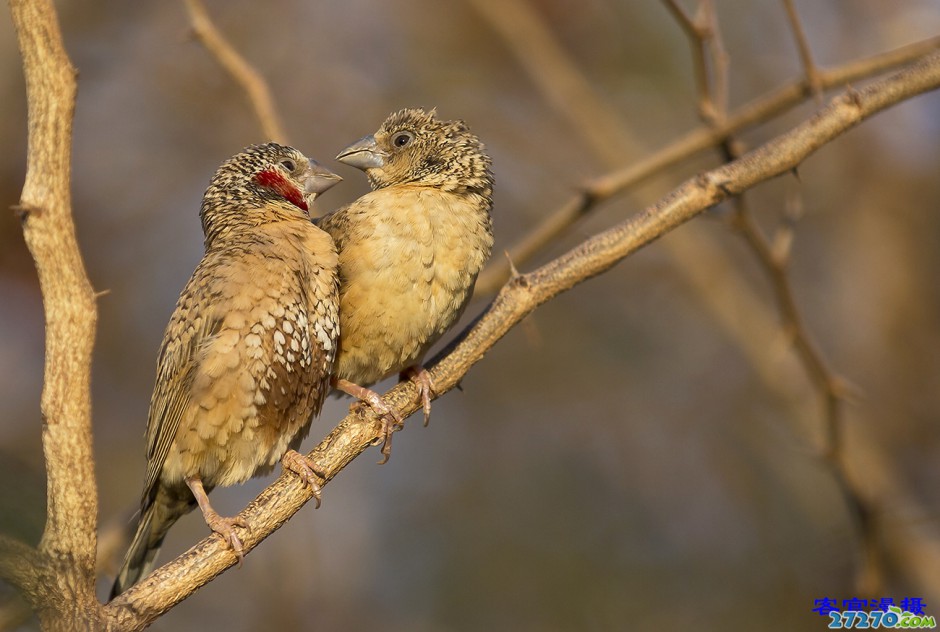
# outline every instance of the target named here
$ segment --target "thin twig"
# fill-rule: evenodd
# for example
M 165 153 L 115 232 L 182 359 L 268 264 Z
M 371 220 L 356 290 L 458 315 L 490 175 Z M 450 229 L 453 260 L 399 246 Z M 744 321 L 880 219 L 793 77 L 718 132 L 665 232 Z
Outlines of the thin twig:
M 822 102 L 823 94 L 823 85 L 819 69 L 815 63 L 800 19 L 793 0 L 782 0 L 786 10 L 789 24 L 795 40 L 808 85 L 818 105 Z
M 522 274 L 505 286 L 484 314 L 429 363 L 437 398 L 455 387 L 467 372 L 510 330 L 537 307 L 574 286 L 605 271 L 630 254 L 725 199 L 793 169 L 816 150 L 879 111 L 928 90 L 940 88 L 940 54 L 935 54 L 858 92 L 848 92 L 836 98 L 816 116 L 735 161 L 691 179 L 657 203 L 624 222 L 585 241 L 577 247 L 529 274 Z M 218 537 L 210 536 L 117 598 L 103 609 L 110 622 L 128 629 L 140 629 L 238 561 L 232 552 Z M 360 408 L 345 418 L 309 455 L 326 477 L 325 484 L 381 436 L 381 424 L 369 408 Z M 240 514 L 251 526 L 244 542 L 246 552 L 266 538 L 313 496 L 295 476 L 284 475 L 270 486 Z M 418 389 L 408 380 L 392 388 L 383 398 L 387 405 L 405 417 L 419 410 Z
M 768 278 L 776 299 L 783 326 L 809 379 L 819 393 L 823 402 L 822 417 L 826 426 L 827 441 L 821 457 L 834 478 L 849 511 L 849 517 L 860 536 L 858 585 L 865 588 L 864 594 L 873 596 L 881 586 L 880 558 L 874 520 L 875 508 L 848 483 L 842 438 L 844 393 L 844 380 L 829 368 L 820 348 L 814 343 L 795 299 L 788 272 L 788 258 L 786 254 L 775 255 L 773 247 L 758 227 L 748 206 L 746 196 L 742 194 L 733 199 L 735 226 L 754 254 Z M 714 27 L 706 32 L 702 29 L 687 29 L 680 20 L 694 50 L 709 51 L 713 65 L 719 62 L 713 57 L 723 55 L 724 50 L 715 14 L 711 13 Z M 727 83 L 710 82 L 706 76 L 699 79 L 707 85 L 711 103 L 726 102 Z M 742 155 L 741 144 L 729 135 L 720 145 L 725 162 L 731 162 Z M 711 118 L 702 115 L 703 122 L 714 127 L 726 114 L 720 110 Z M 705 65 L 700 65 L 693 55 L 693 65 L 697 73 L 704 73 Z M 708 19 L 709 8 L 703 4 L 704 19 Z
M 821 351 L 811 338 L 795 299 L 787 268 L 786 259 L 775 256 L 770 242 L 758 228 L 745 202 L 741 199 L 736 205 L 734 225 L 755 255 L 767 275 L 776 300 L 784 327 L 810 380 L 820 394 L 822 405 L 822 415 L 826 428 L 824 444 L 820 457 L 833 477 L 848 509 L 850 519 L 859 534 L 859 568 L 856 585 L 861 594 L 875 597 L 883 586 L 883 575 L 876 521 L 877 507 L 849 482 L 843 437 L 846 382 L 829 367 Z
M 690 132 L 639 162 L 583 182 L 572 196 L 507 250 L 516 266 L 522 266 L 560 237 L 576 222 L 593 211 L 598 205 L 679 163 L 715 146 L 728 136 L 765 122 L 803 102 L 812 93 L 805 79 L 797 79 L 756 99 L 732 112 L 724 123 L 714 128 L 703 126 Z M 850 62 L 832 69 L 820 71 L 820 80 L 824 89 L 830 89 L 869 78 L 909 63 L 940 48 L 940 37 L 935 37 L 865 59 Z M 509 267 L 505 259 L 497 258 L 481 273 L 476 285 L 476 295 L 493 294 L 509 278 Z
M 242 88 L 247 94 L 261 126 L 262 132 L 266 139 L 282 143 L 287 142 L 287 137 L 277 111 L 266 80 L 225 38 L 217 29 L 208 14 L 201 0 L 185 0 L 194 35 L 217 61 Z
M 714 32 L 718 25 L 713 3 L 709 0 L 700 0 L 696 18 L 691 17 L 676 0 L 663 0 L 664 4 L 685 33 L 691 48 L 699 116 L 706 122 L 712 125 L 719 124 L 719 114 L 726 112 L 725 102 L 716 101 L 717 96 L 725 94 L 723 90 L 712 90 L 712 85 L 727 85 L 727 60 L 725 55 L 716 55 L 717 50 L 710 50 L 714 43 L 720 41 Z
M 712 101 L 716 109 L 713 125 L 720 124 L 728 114 L 730 98 L 730 83 L 729 76 L 730 58 L 724 45 L 717 13 L 713 0 L 701 0 L 701 19 L 704 25 L 702 31 L 705 36 L 702 43 L 712 70 L 711 77 L 711 85 Z

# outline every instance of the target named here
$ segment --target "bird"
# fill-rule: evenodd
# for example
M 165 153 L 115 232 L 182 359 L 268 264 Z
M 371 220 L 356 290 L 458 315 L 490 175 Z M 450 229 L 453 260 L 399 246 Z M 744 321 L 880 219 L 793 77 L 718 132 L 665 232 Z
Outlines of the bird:
M 338 345 L 339 317 L 338 255 L 331 237 L 310 222 L 310 206 L 316 197 L 342 179 L 292 147 L 271 143 L 249 146 L 223 163 L 211 179 L 199 210 L 205 239 L 205 253 L 182 292 L 162 340 L 147 427 L 147 467 L 137 530 L 112 588 L 112 599 L 148 574 L 168 530 L 180 517 L 198 506 L 209 528 L 224 539 L 241 561 L 244 549 L 234 527 L 247 527 L 243 520 L 219 516 L 206 496 L 215 486 L 229 486 L 269 472 L 281 461 L 285 469 L 295 472 L 313 489 L 319 507 L 319 488 L 312 462 L 296 451 L 328 392 Z
M 366 387 L 396 372 L 415 382 L 427 425 L 434 386 L 429 373 L 420 365 L 426 353 L 459 319 L 470 299 L 477 276 L 490 256 L 494 239 L 491 216 L 494 179 L 490 159 L 478 137 L 460 120 L 439 120 L 435 110 L 408 108 L 390 114 L 374 134 L 364 137 L 342 150 L 336 160 L 364 171 L 373 190 L 348 205 L 313 221 L 333 237 L 339 253 L 340 297 L 340 342 L 332 386 L 369 404 L 383 419 L 382 463 L 387 462 L 391 447 L 391 433 L 403 424 L 401 418 L 384 404 L 378 394 Z

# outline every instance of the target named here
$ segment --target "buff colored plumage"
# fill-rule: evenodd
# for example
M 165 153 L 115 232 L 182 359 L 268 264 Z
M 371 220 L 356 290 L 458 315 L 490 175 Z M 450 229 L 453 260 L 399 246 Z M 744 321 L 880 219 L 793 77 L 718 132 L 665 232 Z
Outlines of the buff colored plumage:
M 335 371 L 337 388 L 368 402 L 379 412 L 388 415 L 377 394 L 364 387 L 399 371 L 410 375 L 419 387 L 427 421 L 433 384 L 419 364 L 431 346 L 460 318 L 471 296 L 475 280 L 489 256 L 493 242 L 491 216 L 493 180 L 490 161 L 481 142 L 462 121 L 440 121 L 433 112 L 409 108 L 390 115 L 377 131 L 340 152 L 337 160 L 364 170 L 374 191 L 317 221 L 319 225 L 333 236 L 339 250 L 341 339 Z M 386 421 L 386 440 L 382 453 L 388 458 L 391 433 L 401 420 Z
M 114 597 L 148 573 L 170 525 L 198 504 L 210 528 L 221 535 L 241 557 L 241 544 L 235 530 L 240 520 L 220 517 L 209 504 L 207 495 L 214 487 L 232 485 L 271 471 L 280 460 L 318 490 L 310 462 L 295 451 L 327 394 L 337 348 L 338 328 L 338 258 L 332 239 L 309 221 L 308 206 L 316 196 L 340 179 L 293 148 L 271 143 L 248 148 L 220 166 L 205 193 L 200 214 L 205 235 L 206 253 L 183 290 L 167 328 L 158 360 L 158 369 L 147 428 L 147 470 L 138 529 L 112 591 Z

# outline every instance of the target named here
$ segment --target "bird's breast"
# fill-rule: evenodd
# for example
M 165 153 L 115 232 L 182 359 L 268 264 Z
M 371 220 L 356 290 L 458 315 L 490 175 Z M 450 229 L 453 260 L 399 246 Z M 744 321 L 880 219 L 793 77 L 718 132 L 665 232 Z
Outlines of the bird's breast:
M 476 278 L 491 251 L 492 239 L 487 211 L 459 196 L 438 191 L 419 189 L 396 194 L 374 195 L 369 213 L 356 216 L 340 255 L 341 287 L 341 350 L 337 363 L 339 376 L 361 384 L 369 384 L 418 362 L 426 352 L 460 316 L 470 296 Z

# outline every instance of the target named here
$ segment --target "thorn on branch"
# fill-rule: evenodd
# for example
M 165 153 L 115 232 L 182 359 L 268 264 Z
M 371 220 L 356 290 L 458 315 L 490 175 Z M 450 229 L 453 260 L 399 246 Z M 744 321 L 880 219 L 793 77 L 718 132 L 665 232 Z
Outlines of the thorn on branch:
M 24 224 L 28 220 L 31 215 L 42 215 L 42 208 L 22 204 L 15 204 L 10 207 L 19 221 Z
M 847 104 L 860 108 L 862 104 L 861 100 L 861 96 L 859 92 L 851 85 L 847 85 L 845 93 L 845 100 Z
M 513 281 L 517 278 L 521 276 L 514 263 L 508 250 L 504 250 L 504 256 L 506 257 L 510 270 L 510 274 L 509 281 Z

